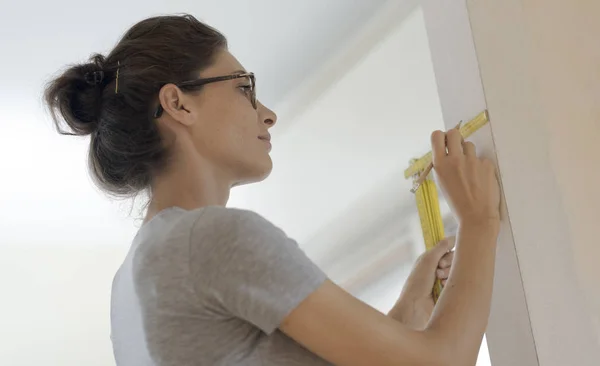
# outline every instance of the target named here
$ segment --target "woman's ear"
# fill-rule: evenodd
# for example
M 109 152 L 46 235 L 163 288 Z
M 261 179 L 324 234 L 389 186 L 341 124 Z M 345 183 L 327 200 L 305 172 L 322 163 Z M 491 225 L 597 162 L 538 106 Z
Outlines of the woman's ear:
M 159 101 L 165 113 L 169 114 L 174 120 L 187 126 L 191 125 L 192 121 L 190 117 L 190 113 L 183 105 L 184 94 L 175 84 L 170 83 L 163 86 L 159 92 Z

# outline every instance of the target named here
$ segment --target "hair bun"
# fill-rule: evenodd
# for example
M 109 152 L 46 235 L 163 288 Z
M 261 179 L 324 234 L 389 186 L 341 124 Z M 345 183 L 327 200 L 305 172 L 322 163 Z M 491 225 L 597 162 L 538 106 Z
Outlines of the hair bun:
M 102 55 L 96 54 L 91 57 L 89 63 L 76 65 L 69 68 L 47 86 L 45 94 L 45 99 L 47 104 L 60 132 L 78 135 L 88 135 L 96 131 L 101 113 L 103 89 L 106 83 L 105 73 L 102 69 L 105 60 Z M 68 128 L 65 132 L 64 123 Z

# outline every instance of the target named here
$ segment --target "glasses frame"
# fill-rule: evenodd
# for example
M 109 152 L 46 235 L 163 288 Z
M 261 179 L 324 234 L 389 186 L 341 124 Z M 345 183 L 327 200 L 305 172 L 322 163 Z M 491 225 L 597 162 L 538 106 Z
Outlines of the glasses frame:
M 223 81 L 234 80 L 240 78 L 249 78 L 250 82 L 250 101 L 254 109 L 257 109 L 256 86 L 255 75 L 251 71 L 246 73 L 239 73 L 228 75 L 206 78 L 185 81 L 180 83 L 174 84 L 181 89 L 187 90 L 191 90 L 196 89 L 207 84 L 217 82 Z M 164 110 L 162 106 L 159 104 L 153 116 L 155 118 L 159 118 L 162 114 Z

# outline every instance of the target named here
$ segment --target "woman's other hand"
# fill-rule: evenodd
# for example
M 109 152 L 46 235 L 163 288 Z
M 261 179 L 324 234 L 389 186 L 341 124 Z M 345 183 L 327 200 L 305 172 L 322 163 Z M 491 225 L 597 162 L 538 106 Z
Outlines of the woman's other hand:
M 449 276 L 452 264 L 454 253 L 451 251 L 455 244 L 455 237 L 450 237 L 443 240 L 439 243 L 433 249 L 422 254 L 417 261 L 405 284 L 399 299 L 388 315 L 397 320 L 414 329 L 421 330 L 425 328 L 433 311 L 435 305 L 432 293 L 433 285 L 437 279 L 441 280 L 444 286 Z

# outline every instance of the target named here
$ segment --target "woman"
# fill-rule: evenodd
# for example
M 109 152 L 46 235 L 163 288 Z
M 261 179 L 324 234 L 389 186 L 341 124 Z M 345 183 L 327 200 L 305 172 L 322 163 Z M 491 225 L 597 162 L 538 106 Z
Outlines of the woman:
M 264 180 L 271 170 L 269 129 L 274 126 L 278 117 L 256 99 L 255 80 L 228 51 L 226 40 L 220 33 L 188 15 L 153 17 L 132 26 L 108 56 L 94 55 L 89 63 L 73 66 L 47 86 L 46 99 L 60 132 L 91 136 L 89 160 L 93 177 L 105 191 L 118 195 L 151 194 L 146 218 L 113 282 L 111 319 L 114 353 L 118 365 L 343 365 L 474 365 L 489 313 L 496 239 L 499 225 L 499 191 L 492 163 L 477 158 L 473 144 L 462 142 L 459 131 L 435 132 L 432 136 L 435 169 L 460 224 L 453 255 L 454 239 L 446 240 L 419 259 L 394 309 L 386 316 L 358 300 L 330 281 L 283 232 L 254 212 L 225 208 L 231 187 Z M 436 276 L 448 282 L 435 310 L 430 294 Z M 454 257 L 451 277 L 448 271 Z

